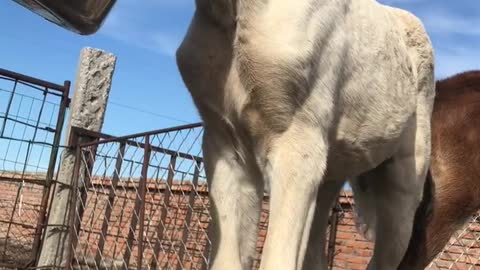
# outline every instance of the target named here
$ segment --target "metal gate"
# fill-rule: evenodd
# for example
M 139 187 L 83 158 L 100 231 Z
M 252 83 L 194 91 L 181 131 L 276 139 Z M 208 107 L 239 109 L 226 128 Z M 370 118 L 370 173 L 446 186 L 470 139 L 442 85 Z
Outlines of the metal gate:
M 0 189 L 2 193 L 0 200 L 0 267 L 7 268 L 23 269 L 33 266 L 38 255 L 45 219 L 48 213 L 49 197 L 54 178 L 57 159 L 64 120 L 69 101 L 70 82 L 66 81 L 61 85 L 45 81 L 7 70 L 0 69 Z
M 71 205 L 78 206 L 71 209 L 71 256 L 68 260 L 68 269 L 205 269 L 208 261 L 210 243 L 206 231 L 209 221 L 207 189 L 203 168 L 200 143 L 204 127 L 199 123 L 116 138 L 75 128 L 71 130 L 74 138 L 91 138 L 88 142 L 74 143 L 77 152 L 74 173 L 74 191 Z

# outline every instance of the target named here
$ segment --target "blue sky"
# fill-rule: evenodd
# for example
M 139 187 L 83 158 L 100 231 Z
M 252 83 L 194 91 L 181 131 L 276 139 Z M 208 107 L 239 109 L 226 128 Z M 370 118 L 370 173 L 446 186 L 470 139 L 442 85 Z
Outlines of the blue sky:
M 194 0 L 119 0 L 112 13 L 101 30 L 93 36 L 80 36 L 66 31 L 47 22 L 11 1 L 3 0 L 0 4 L 0 52 L 0 67 L 59 83 L 66 79 L 74 81 L 80 48 L 87 46 L 100 48 L 118 55 L 118 61 L 103 131 L 115 135 L 121 135 L 198 121 L 197 113 L 178 73 L 174 58 L 174 53 L 187 28 L 194 9 Z M 431 36 L 436 52 L 436 77 L 444 77 L 462 71 L 480 68 L 480 5 L 477 0 L 459 0 L 455 1 L 437 0 L 383 0 L 382 2 L 409 10 L 421 18 Z M 124 105 L 137 109 L 127 109 Z

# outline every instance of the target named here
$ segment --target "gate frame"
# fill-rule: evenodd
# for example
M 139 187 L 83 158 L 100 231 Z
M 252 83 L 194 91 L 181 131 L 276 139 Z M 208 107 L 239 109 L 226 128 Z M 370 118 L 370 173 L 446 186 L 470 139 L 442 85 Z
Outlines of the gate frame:
M 40 203 L 40 211 L 35 230 L 34 239 L 32 246 L 32 260 L 29 264 L 35 264 L 40 253 L 40 244 L 44 235 L 42 234 L 47 225 L 45 223 L 48 213 L 47 209 L 50 197 L 52 183 L 54 183 L 54 177 L 58 154 L 60 146 L 60 141 L 65 120 L 66 111 L 70 104 L 70 100 L 69 95 L 71 83 L 69 80 L 65 80 L 63 85 L 57 84 L 8 70 L 0 68 L 0 77 L 4 80 L 8 80 L 13 81 L 16 88 L 17 82 L 38 90 L 39 92 L 42 87 L 45 95 L 49 94 L 57 96 L 61 98 L 59 105 L 59 109 L 54 133 L 54 137 L 52 142 L 49 161 L 46 174 L 45 182 L 43 185 L 42 197 Z M 8 120 L 8 109 L 13 101 L 13 97 L 8 101 L 5 119 Z M 18 193 L 14 205 L 14 210 L 18 202 Z M 14 89 L 11 97 L 15 95 Z M 8 232 L 10 229 L 11 223 L 10 221 Z M 8 243 L 8 236 L 5 242 Z

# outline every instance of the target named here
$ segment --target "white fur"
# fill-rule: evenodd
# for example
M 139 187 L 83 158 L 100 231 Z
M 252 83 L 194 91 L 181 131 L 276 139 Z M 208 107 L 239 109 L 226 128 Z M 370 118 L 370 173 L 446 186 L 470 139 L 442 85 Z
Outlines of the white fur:
M 363 185 L 355 178 L 348 181 L 351 187 L 355 197 L 355 208 L 358 218 L 356 224 L 359 231 L 370 241 L 375 241 L 375 237 L 377 222 L 377 218 L 376 211 L 377 205 L 382 203 L 376 195 L 374 183 L 366 179 L 362 179 Z M 415 152 L 419 156 L 416 160 L 415 168 L 419 177 L 424 176 L 428 167 L 430 150 L 430 121 L 433 105 L 429 92 L 426 92 L 426 95 L 419 95 L 419 103 L 429 105 L 420 107 L 418 113 L 418 131 L 421 135 L 416 137 Z M 404 30 L 410 38 L 411 42 L 416 42 L 422 38 L 417 36 L 423 32 L 418 33 L 421 26 L 417 19 L 406 12 L 398 9 L 391 9 L 399 18 Z M 424 67 L 418 67 L 418 76 L 427 78 L 432 75 L 429 69 Z M 414 50 L 411 54 L 413 59 L 418 60 Z M 424 190 L 419 188 L 417 191 L 421 192 Z M 414 45 L 412 49 L 418 49 Z M 429 83 L 426 87 L 432 87 Z
M 197 0 L 197 8 L 189 30 L 177 53 L 177 62 L 182 76 L 205 123 L 204 150 L 207 178 L 209 182 L 213 221 L 209 227 L 213 253 L 210 270 L 250 269 L 255 252 L 255 243 L 263 188 L 266 180 L 270 189 L 270 222 L 261 262 L 260 270 L 295 269 L 327 269 L 323 251 L 328 210 L 345 179 L 358 176 L 369 178 L 375 190 L 377 221 L 376 248 L 369 269 L 396 269 L 406 249 L 416 207 L 420 201 L 425 169 L 429 162 L 430 146 L 430 119 L 434 90 L 432 49 L 423 27 L 412 15 L 383 6 L 372 0 Z

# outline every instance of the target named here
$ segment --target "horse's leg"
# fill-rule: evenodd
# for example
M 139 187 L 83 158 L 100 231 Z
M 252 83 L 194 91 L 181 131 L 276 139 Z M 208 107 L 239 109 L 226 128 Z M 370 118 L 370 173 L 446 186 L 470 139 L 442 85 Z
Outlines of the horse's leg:
M 430 254 L 432 248 L 427 248 L 427 230 L 429 231 L 432 225 L 429 221 L 431 217 L 433 203 L 433 182 L 431 178 L 427 178 L 424 188 L 423 197 L 422 201 L 417 209 L 415 216 L 412 234 L 410 239 L 408 248 L 398 268 L 400 270 L 423 270 L 431 260 L 427 258 L 427 254 Z M 370 181 L 367 174 L 355 178 L 350 181 L 355 200 L 355 210 L 358 216 L 357 226 L 362 234 L 370 241 L 374 241 L 376 229 L 375 229 L 377 220 L 376 215 L 376 207 L 375 194 L 372 186 L 376 181 Z
M 294 270 L 303 264 L 302 247 L 302 238 L 308 239 L 312 222 L 311 217 L 315 208 L 318 188 L 322 180 L 326 168 L 327 146 L 326 135 L 318 128 L 312 128 L 308 125 L 293 123 L 288 130 L 272 141 L 270 150 L 267 157 L 267 175 L 271 179 L 270 184 L 271 189 L 269 226 L 260 268 L 262 270 Z
M 364 175 L 368 180 L 375 194 L 376 225 L 374 254 L 369 264 L 368 270 L 378 269 L 383 270 L 396 270 L 406 252 L 411 235 L 416 211 L 422 199 L 427 171 L 430 161 L 430 127 L 427 112 L 419 111 L 412 120 L 413 124 L 405 132 L 394 156 L 373 170 Z
M 227 269 L 238 270 L 251 269 L 256 250 L 257 232 L 263 193 L 263 184 L 261 178 L 254 168 L 245 169 L 244 165 L 240 165 L 230 145 L 209 137 L 205 131 L 204 144 L 204 152 L 205 168 L 209 185 L 209 193 L 212 221 L 209 226 L 209 237 L 212 243 L 211 270 L 223 270 Z
M 305 255 L 305 259 L 302 270 L 328 270 L 327 260 L 325 252 L 326 238 L 326 231 L 328 224 L 328 217 L 331 209 L 340 190 L 345 181 L 326 180 L 319 188 L 317 196 L 317 201 L 309 238 L 307 239 L 302 239 L 302 244 L 306 250 Z
M 412 170 L 414 171 L 414 163 L 413 159 L 408 157 L 402 158 L 395 157 L 390 160 L 386 161 L 374 170 L 364 174 L 375 186 L 375 204 L 376 220 L 375 243 L 374 254 L 368 266 L 368 270 L 396 270 L 407 249 L 413 226 L 415 212 L 422 198 L 420 193 L 422 181 L 416 178 Z M 355 194 L 357 198 L 359 194 Z

